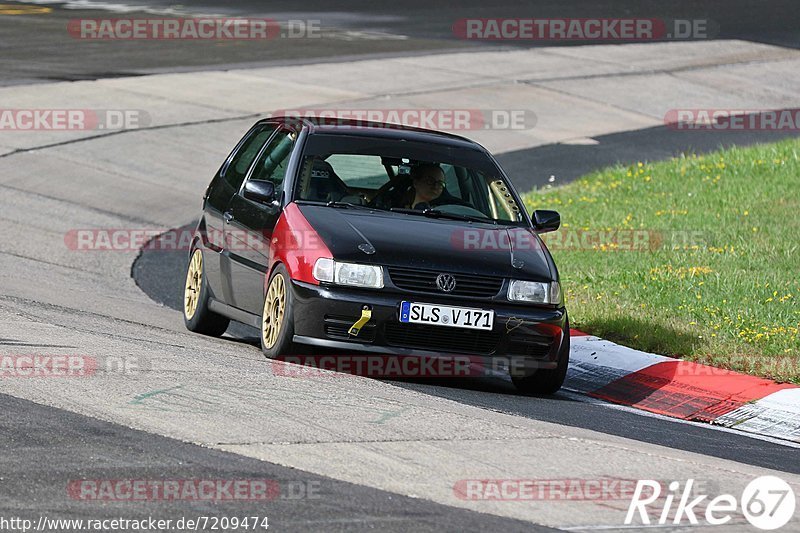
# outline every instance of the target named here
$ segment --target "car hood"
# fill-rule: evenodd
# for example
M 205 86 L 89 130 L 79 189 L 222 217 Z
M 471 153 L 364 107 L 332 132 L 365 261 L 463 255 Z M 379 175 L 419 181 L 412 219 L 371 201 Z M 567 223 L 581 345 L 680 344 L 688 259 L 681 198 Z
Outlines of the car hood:
M 342 261 L 507 277 L 547 281 L 557 277 L 552 261 L 539 236 L 529 228 L 508 227 L 431 218 L 405 214 L 304 204 L 297 206 L 336 259 Z

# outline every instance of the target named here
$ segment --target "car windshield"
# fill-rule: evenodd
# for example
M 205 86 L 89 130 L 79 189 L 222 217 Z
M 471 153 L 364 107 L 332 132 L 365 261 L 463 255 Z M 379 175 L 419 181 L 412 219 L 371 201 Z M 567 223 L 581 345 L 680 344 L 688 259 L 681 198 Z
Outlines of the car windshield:
M 494 163 L 483 151 L 469 147 L 352 135 L 315 134 L 310 136 L 306 144 L 295 199 L 328 203 L 361 205 L 410 214 L 419 211 L 445 218 L 449 216 L 458 219 L 517 225 L 525 224 L 525 218 L 507 183 Z

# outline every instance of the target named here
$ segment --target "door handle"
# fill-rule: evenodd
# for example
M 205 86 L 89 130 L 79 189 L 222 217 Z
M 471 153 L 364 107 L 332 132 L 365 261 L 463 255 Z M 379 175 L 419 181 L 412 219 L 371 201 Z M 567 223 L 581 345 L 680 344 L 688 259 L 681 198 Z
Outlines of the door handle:
M 223 214 L 223 218 L 225 222 L 231 222 L 234 218 L 233 214 L 231 211 L 227 211 Z

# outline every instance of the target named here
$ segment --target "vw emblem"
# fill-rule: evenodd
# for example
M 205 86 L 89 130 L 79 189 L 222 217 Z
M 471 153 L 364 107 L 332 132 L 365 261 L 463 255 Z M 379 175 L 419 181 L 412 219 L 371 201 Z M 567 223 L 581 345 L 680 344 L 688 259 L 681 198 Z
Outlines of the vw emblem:
M 452 292 L 456 287 L 456 280 L 454 276 L 450 274 L 439 274 L 436 278 L 436 284 L 439 289 L 444 292 Z

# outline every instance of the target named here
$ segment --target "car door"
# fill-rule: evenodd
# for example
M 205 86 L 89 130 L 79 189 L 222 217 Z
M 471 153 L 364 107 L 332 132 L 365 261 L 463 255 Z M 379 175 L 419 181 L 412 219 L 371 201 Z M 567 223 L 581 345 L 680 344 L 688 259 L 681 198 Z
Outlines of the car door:
M 280 129 L 270 140 L 258 156 L 246 180 L 259 180 L 272 182 L 275 187 L 275 199 L 270 203 L 261 203 L 243 197 L 244 183 L 239 192 L 233 197 L 225 214 L 225 237 L 227 249 L 225 256 L 229 266 L 234 307 L 258 315 L 262 313 L 264 280 L 269 265 L 269 247 L 274 227 L 281 212 L 280 198 L 282 193 L 289 161 L 297 136 L 292 130 Z
M 229 272 L 221 259 L 225 247 L 224 234 L 224 214 L 227 210 L 232 199 L 240 189 L 249 170 L 256 158 L 277 128 L 276 124 L 259 124 L 254 127 L 241 139 L 219 171 L 207 190 L 203 213 L 205 224 L 207 252 L 204 268 L 211 292 L 216 299 L 229 303 L 233 299 L 229 281 Z

